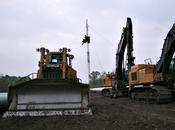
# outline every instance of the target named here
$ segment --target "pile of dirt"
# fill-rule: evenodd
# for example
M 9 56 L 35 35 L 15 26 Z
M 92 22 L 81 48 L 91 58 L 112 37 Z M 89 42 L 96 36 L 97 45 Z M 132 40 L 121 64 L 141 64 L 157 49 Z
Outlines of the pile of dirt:
M 12 118 L 8 118 L 6 119 L 0 118 L 0 129 L 3 130 L 41 130 L 52 130 L 56 129 L 65 130 L 118 130 L 174 130 L 175 122 L 175 103 L 165 104 L 150 104 L 142 102 L 132 100 L 128 98 L 122 98 L 112 99 L 107 97 L 103 97 L 98 94 L 94 93 L 89 97 L 91 97 L 90 102 L 90 107 L 92 108 L 93 114 L 92 116 L 70 116 L 48 117 L 34 117 Z

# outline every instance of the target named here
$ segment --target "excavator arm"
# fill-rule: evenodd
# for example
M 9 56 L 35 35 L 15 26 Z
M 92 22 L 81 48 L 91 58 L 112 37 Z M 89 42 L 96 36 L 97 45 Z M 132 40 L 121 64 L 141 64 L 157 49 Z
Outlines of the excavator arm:
M 117 81 L 119 80 L 123 80 L 123 67 L 124 55 L 126 47 L 127 45 L 127 52 L 128 68 L 129 70 L 131 66 L 134 65 L 134 61 L 135 57 L 134 59 L 132 52 L 133 52 L 133 40 L 132 27 L 132 23 L 131 18 L 127 18 L 126 27 L 123 28 L 123 30 L 120 41 L 118 45 L 118 47 L 116 55 L 116 76 L 115 76 Z
M 126 28 L 123 28 L 123 30 L 120 41 L 118 45 L 118 47 L 116 55 L 116 79 L 118 80 L 122 80 L 122 73 L 123 65 L 122 67 L 123 64 L 124 54 L 127 42 L 126 44 Z
M 173 26 L 167 35 L 167 36 L 164 43 L 160 59 L 156 65 L 156 70 L 158 73 L 165 72 L 167 71 L 170 63 L 172 59 L 173 55 L 175 51 L 175 23 Z
M 168 75 L 169 71 L 169 67 L 173 57 L 175 50 L 175 24 L 174 24 L 168 33 L 166 39 L 165 39 L 161 55 L 160 59 L 156 65 L 156 71 L 157 73 L 161 73 L 163 77 L 162 76 L 163 80 L 163 81 L 167 82 L 170 79 L 171 80 L 173 76 L 170 76 Z

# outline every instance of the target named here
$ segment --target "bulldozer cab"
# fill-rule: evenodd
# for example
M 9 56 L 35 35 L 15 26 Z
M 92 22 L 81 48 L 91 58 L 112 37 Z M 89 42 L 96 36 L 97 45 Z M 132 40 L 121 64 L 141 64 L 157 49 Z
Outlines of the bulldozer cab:
M 50 53 L 49 56 L 49 63 L 52 64 L 61 64 L 63 60 L 62 55 L 61 53 Z
M 70 49 L 64 48 L 62 49 L 61 49 L 57 52 L 49 52 L 47 55 L 47 64 L 55 64 L 59 65 L 65 63 L 67 64 L 65 65 L 72 67 L 72 63 L 71 65 L 72 61 L 72 59 L 75 57 L 67 52 L 70 52 Z M 63 60 L 63 55 L 65 55 L 65 57 Z M 67 54 L 64 54 L 65 53 Z
M 73 55 L 69 53 L 70 51 L 71 50 L 66 48 L 60 49 L 58 50 L 60 51 L 56 51 L 50 52 L 48 49 L 42 48 L 36 50 L 41 53 L 41 55 L 39 63 L 39 67 L 38 74 L 37 78 L 40 79 L 61 79 L 76 80 L 78 79 L 76 73 L 76 72 L 72 67 L 72 60 L 74 57 Z

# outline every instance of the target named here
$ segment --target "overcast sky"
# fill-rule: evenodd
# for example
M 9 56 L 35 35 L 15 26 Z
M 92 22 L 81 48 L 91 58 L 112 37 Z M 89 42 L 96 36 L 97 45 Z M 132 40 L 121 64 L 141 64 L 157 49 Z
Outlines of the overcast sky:
M 90 51 L 91 61 L 91 70 L 104 71 L 111 71 L 115 69 L 115 55 L 122 31 L 122 29 L 126 24 L 126 18 L 131 17 L 133 22 L 134 46 L 134 55 L 136 58 L 135 63 L 144 63 L 144 59 L 151 58 L 154 64 L 159 58 L 165 37 L 175 21 L 175 8 L 174 10 L 175 0 L 0 0 L 0 73 L 11 75 L 24 76 L 37 71 L 38 66 L 39 55 L 36 51 L 36 48 L 41 47 L 45 47 L 51 50 L 58 50 L 59 48 L 66 47 L 70 48 L 75 57 L 73 64 L 78 73 L 78 77 L 82 79 L 85 83 L 87 79 L 86 46 L 81 45 L 82 38 L 85 33 L 85 22 L 87 18 L 89 21 L 89 33 L 91 37 Z

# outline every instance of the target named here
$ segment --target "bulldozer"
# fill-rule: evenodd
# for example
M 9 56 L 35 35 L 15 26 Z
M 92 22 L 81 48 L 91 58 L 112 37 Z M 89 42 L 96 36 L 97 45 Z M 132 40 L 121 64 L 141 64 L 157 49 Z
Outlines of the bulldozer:
M 129 85 L 130 87 L 129 92 L 131 96 L 132 99 L 138 100 L 142 100 L 147 101 L 153 103 L 166 103 L 170 102 L 174 99 L 175 91 L 175 78 L 174 73 L 175 75 L 175 64 L 173 56 L 175 51 L 175 24 L 174 24 L 168 33 L 163 45 L 163 47 L 160 59 L 157 63 L 158 64 L 149 64 L 151 63 L 143 64 L 139 64 L 131 66 L 131 68 L 129 72 Z
M 43 47 L 37 49 L 38 52 L 40 52 L 40 58 L 38 66 L 39 66 L 38 72 L 36 73 L 37 77 L 33 79 L 24 77 L 24 79 L 28 79 L 27 81 L 17 82 L 16 84 L 9 86 L 8 99 L 8 110 L 4 113 L 3 117 L 11 117 L 32 116 L 46 116 L 69 115 L 91 115 L 92 113 L 91 109 L 88 107 L 89 103 L 89 85 L 81 83 L 81 79 L 77 78 L 77 74 L 76 70 L 72 68 L 72 61 L 74 57 L 70 52 L 71 50 L 67 48 L 62 48 L 57 51 L 50 51 Z

